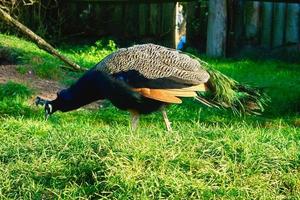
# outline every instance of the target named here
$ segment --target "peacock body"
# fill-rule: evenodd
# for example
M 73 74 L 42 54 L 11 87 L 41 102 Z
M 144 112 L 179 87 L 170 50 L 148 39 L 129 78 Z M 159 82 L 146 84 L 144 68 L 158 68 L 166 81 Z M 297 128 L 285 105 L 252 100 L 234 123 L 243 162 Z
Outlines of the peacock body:
M 215 92 L 220 90 L 215 82 L 215 77 L 219 77 L 223 80 L 225 84 L 229 82 L 230 88 L 233 91 L 238 88 L 232 81 L 223 75 L 210 72 L 206 65 L 194 57 L 178 51 L 158 45 L 150 44 L 144 44 L 121 49 L 109 55 L 84 74 L 77 82 L 70 87 L 59 92 L 56 99 L 49 101 L 38 98 L 37 103 L 45 104 L 45 110 L 47 114 L 51 114 L 58 110 L 65 112 L 70 111 L 100 99 L 107 99 L 111 101 L 113 105 L 123 110 L 129 110 L 132 114 L 132 125 L 134 129 L 137 124 L 139 114 L 147 114 L 161 109 L 168 129 L 171 129 L 170 124 L 166 116 L 165 105 L 173 103 L 182 103 L 181 97 L 194 97 L 206 105 L 212 106 L 227 105 L 234 104 L 231 100 L 223 102 L 218 102 L 218 93 Z M 207 98 L 201 94 L 210 90 L 213 95 Z M 245 91 L 247 98 L 252 97 L 257 100 L 255 95 L 249 93 L 249 91 Z M 213 83 L 211 77 L 214 77 Z

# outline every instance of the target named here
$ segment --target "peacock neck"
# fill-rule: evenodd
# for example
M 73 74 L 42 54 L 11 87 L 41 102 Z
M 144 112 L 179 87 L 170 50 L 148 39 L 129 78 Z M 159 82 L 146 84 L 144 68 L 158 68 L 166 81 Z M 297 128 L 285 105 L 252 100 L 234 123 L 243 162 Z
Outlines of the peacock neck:
M 57 94 L 57 98 L 51 102 L 54 111 L 61 110 L 59 111 L 65 112 L 77 109 L 94 101 L 105 98 L 105 90 L 103 90 L 105 83 L 106 82 L 100 81 L 99 82 L 101 75 L 96 71 L 91 70 L 86 73 L 76 82 L 70 87 L 61 91 Z

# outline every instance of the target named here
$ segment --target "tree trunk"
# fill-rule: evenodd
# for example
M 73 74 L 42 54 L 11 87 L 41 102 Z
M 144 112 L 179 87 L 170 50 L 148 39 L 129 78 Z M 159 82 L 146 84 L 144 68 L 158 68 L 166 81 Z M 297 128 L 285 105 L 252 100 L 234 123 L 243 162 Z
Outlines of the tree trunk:
M 0 7 L 0 18 L 1 18 L 6 22 L 9 24 L 10 24 L 17 28 L 24 34 L 30 38 L 42 49 L 55 56 L 67 64 L 71 67 L 71 69 L 78 71 L 81 70 L 85 70 L 78 65 L 62 55 L 55 49 L 43 39 L 37 35 L 32 31 L 21 23 L 12 17 L 2 9 Z
M 268 2 L 264 2 L 263 5 L 263 13 L 262 20 L 263 20 L 262 24 L 262 28 L 261 43 L 263 47 L 270 48 L 271 46 L 271 41 L 272 23 L 272 13 L 273 3 Z
M 208 24 L 207 33 L 207 55 L 215 57 L 221 56 L 225 56 L 226 44 L 226 39 L 227 25 L 226 27 L 227 19 L 227 5 L 226 0 L 209 0 Z
M 285 3 L 275 3 L 274 6 L 274 20 L 273 39 L 272 45 L 273 47 L 277 47 L 282 45 L 284 40 L 284 36 L 285 14 L 286 7 Z
M 287 43 L 298 43 L 299 41 L 299 22 L 300 8 L 299 4 L 288 4 L 287 7 L 287 11 L 286 30 L 286 37 L 285 39 Z

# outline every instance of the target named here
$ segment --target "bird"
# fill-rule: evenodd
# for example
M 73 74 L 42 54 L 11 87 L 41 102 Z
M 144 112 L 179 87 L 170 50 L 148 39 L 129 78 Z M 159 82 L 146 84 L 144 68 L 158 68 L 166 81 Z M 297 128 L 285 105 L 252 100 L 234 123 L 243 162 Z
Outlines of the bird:
M 250 93 L 245 88 L 247 87 L 237 87 L 236 82 L 230 80 L 224 79 L 225 75 L 218 73 L 211 72 L 205 67 L 205 63 L 193 56 L 171 48 L 150 43 L 136 45 L 126 48 L 121 48 L 107 56 L 93 67 L 86 72 L 71 86 L 58 92 L 56 98 L 52 100 L 47 100 L 40 97 L 36 97 L 36 105 L 44 105 L 45 117 L 47 118 L 57 111 L 66 112 L 71 111 L 98 100 L 108 99 L 113 105 L 119 109 L 129 111 L 131 115 L 131 126 L 132 130 L 136 130 L 141 115 L 149 114 L 157 111 L 161 111 L 167 131 L 172 131 L 171 123 L 167 117 L 166 107 L 171 104 L 181 104 L 183 98 L 193 98 L 208 106 L 213 106 L 217 107 L 227 105 L 223 102 L 217 102 L 216 98 L 212 98 L 211 95 L 207 96 L 204 94 L 209 91 L 216 93 L 218 85 L 212 81 L 217 77 L 230 83 L 232 87 L 244 90 L 245 95 Z M 254 109 L 261 108 L 253 105 L 257 105 L 255 98 L 250 98 L 256 95 L 247 95 L 248 102 Z

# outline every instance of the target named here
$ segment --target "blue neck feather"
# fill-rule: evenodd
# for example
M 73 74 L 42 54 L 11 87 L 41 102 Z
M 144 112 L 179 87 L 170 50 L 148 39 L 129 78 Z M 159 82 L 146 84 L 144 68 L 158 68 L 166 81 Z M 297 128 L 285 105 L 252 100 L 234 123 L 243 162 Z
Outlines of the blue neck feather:
M 105 86 L 109 80 L 106 75 L 98 71 L 90 70 L 81 77 L 77 82 L 67 89 L 61 91 L 56 95 L 58 95 L 56 99 L 50 102 L 52 104 L 54 112 L 58 110 L 65 112 L 73 110 L 79 108 L 92 102 L 97 100 L 107 98 L 108 92 Z

